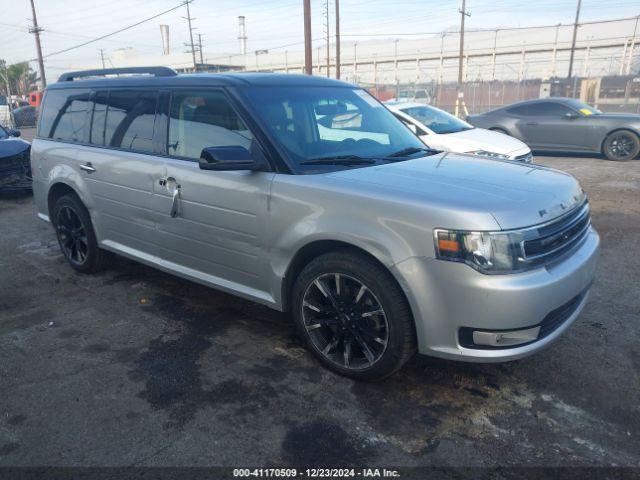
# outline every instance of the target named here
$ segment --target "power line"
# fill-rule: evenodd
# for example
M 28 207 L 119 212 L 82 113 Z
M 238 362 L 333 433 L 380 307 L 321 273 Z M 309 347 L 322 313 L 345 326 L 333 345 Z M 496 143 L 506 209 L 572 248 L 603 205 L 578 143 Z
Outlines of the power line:
M 44 55 L 43 58 L 48 58 L 52 56 L 67 52 L 99 41 L 125 31 L 140 25 L 154 19 L 159 17 L 184 6 L 186 2 L 184 2 L 179 5 L 166 10 L 147 18 L 135 23 L 112 32 L 79 44 L 60 50 Z M 27 61 L 34 61 L 37 59 L 31 59 Z

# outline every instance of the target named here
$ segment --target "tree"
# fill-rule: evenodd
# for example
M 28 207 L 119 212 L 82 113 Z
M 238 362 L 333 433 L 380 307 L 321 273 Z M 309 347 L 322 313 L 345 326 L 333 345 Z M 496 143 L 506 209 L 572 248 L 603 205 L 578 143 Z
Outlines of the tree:
M 7 87 L 4 80 L 7 79 L 9 83 L 10 90 L 13 95 L 26 95 L 35 88 L 36 75 L 31 70 L 28 62 L 23 62 L 21 63 L 13 64 L 6 67 L 2 73 L 2 84 L 0 87 L 5 94 Z

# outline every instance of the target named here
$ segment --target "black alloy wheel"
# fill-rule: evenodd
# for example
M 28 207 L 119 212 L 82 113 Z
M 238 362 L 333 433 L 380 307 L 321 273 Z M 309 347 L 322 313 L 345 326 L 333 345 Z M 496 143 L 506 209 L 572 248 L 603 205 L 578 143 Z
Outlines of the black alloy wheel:
M 640 152 L 640 138 L 632 132 L 624 130 L 619 130 L 621 131 L 614 132 L 607 137 L 604 144 L 604 153 L 609 160 L 620 161 L 626 161 L 637 157 Z
M 57 211 L 55 223 L 59 243 L 63 253 L 68 261 L 79 266 L 83 264 L 87 261 L 89 248 L 86 229 L 78 215 L 71 206 L 65 205 Z
M 81 273 L 93 273 L 102 269 L 108 256 L 107 252 L 99 248 L 89 212 L 78 197 L 73 194 L 67 194 L 58 198 L 53 206 L 51 217 L 60 248 L 70 265 L 77 271 Z
M 348 249 L 323 254 L 310 261 L 297 276 L 292 289 L 291 310 L 299 333 L 304 339 L 309 349 L 320 362 L 333 371 L 355 379 L 371 381 L 380 380 L 392 374 L 403 366 L 416 351 L 416 333 L 412 312 L 404 293 L 392 275 L 383 265 L 361 252 Z
M 348 275 L 340 273 L 325 273 L 317 277 L 308 285 L 303 297 L 302 314 L 305 328 L 314 346 L 329 361 L 345 369 L 360 370 L 373 366 L 384 354 L 388 342 L 389 328 L 387 318 L 380 301 L 364 283 Z

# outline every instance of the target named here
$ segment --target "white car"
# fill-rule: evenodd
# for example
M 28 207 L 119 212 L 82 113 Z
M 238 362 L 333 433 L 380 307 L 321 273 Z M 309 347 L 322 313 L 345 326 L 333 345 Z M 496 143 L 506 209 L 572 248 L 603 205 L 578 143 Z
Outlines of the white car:
M 460 119 L 446 112 L 435 107 L 419 103 L 397 102 L 385 102 L 387 107 L 431 148 L 451 152 L 472 154 L 497 159 L 510 160 L 531 163 L 533 158 L 530 148 L 520 140 L 498 132 L 475 127 Z

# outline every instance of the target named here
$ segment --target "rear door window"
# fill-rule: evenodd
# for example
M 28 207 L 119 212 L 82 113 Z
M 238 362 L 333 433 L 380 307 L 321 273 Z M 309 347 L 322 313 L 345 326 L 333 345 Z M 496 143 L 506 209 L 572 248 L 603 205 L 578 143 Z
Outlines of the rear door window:
M 91 131 L 91 138 L 96 144 L 142 152 L 154 152 L 154 144 L 153 140 L 158 99 L 158 92 L 151 90 L 111 90 L 108 95 L 106 109 L 106 119 L 104 125 L 104 134 L 100 128 L 100 121 L 103 110 L 102 105 L 98 102 L 94 102 L 94 121 L 91 126 L 96 128 L 95 133 Z
M 173 92 L 171 100 L 169 124 L 168 145 L 167 154 L 192 159 L 199 159 L 202 151 L 205 147 L 228 146 L 241 146 L 249 149 L 253 138 L 251 133 L 238 115 L 222 92 L 213 90 L 180 90 Z

